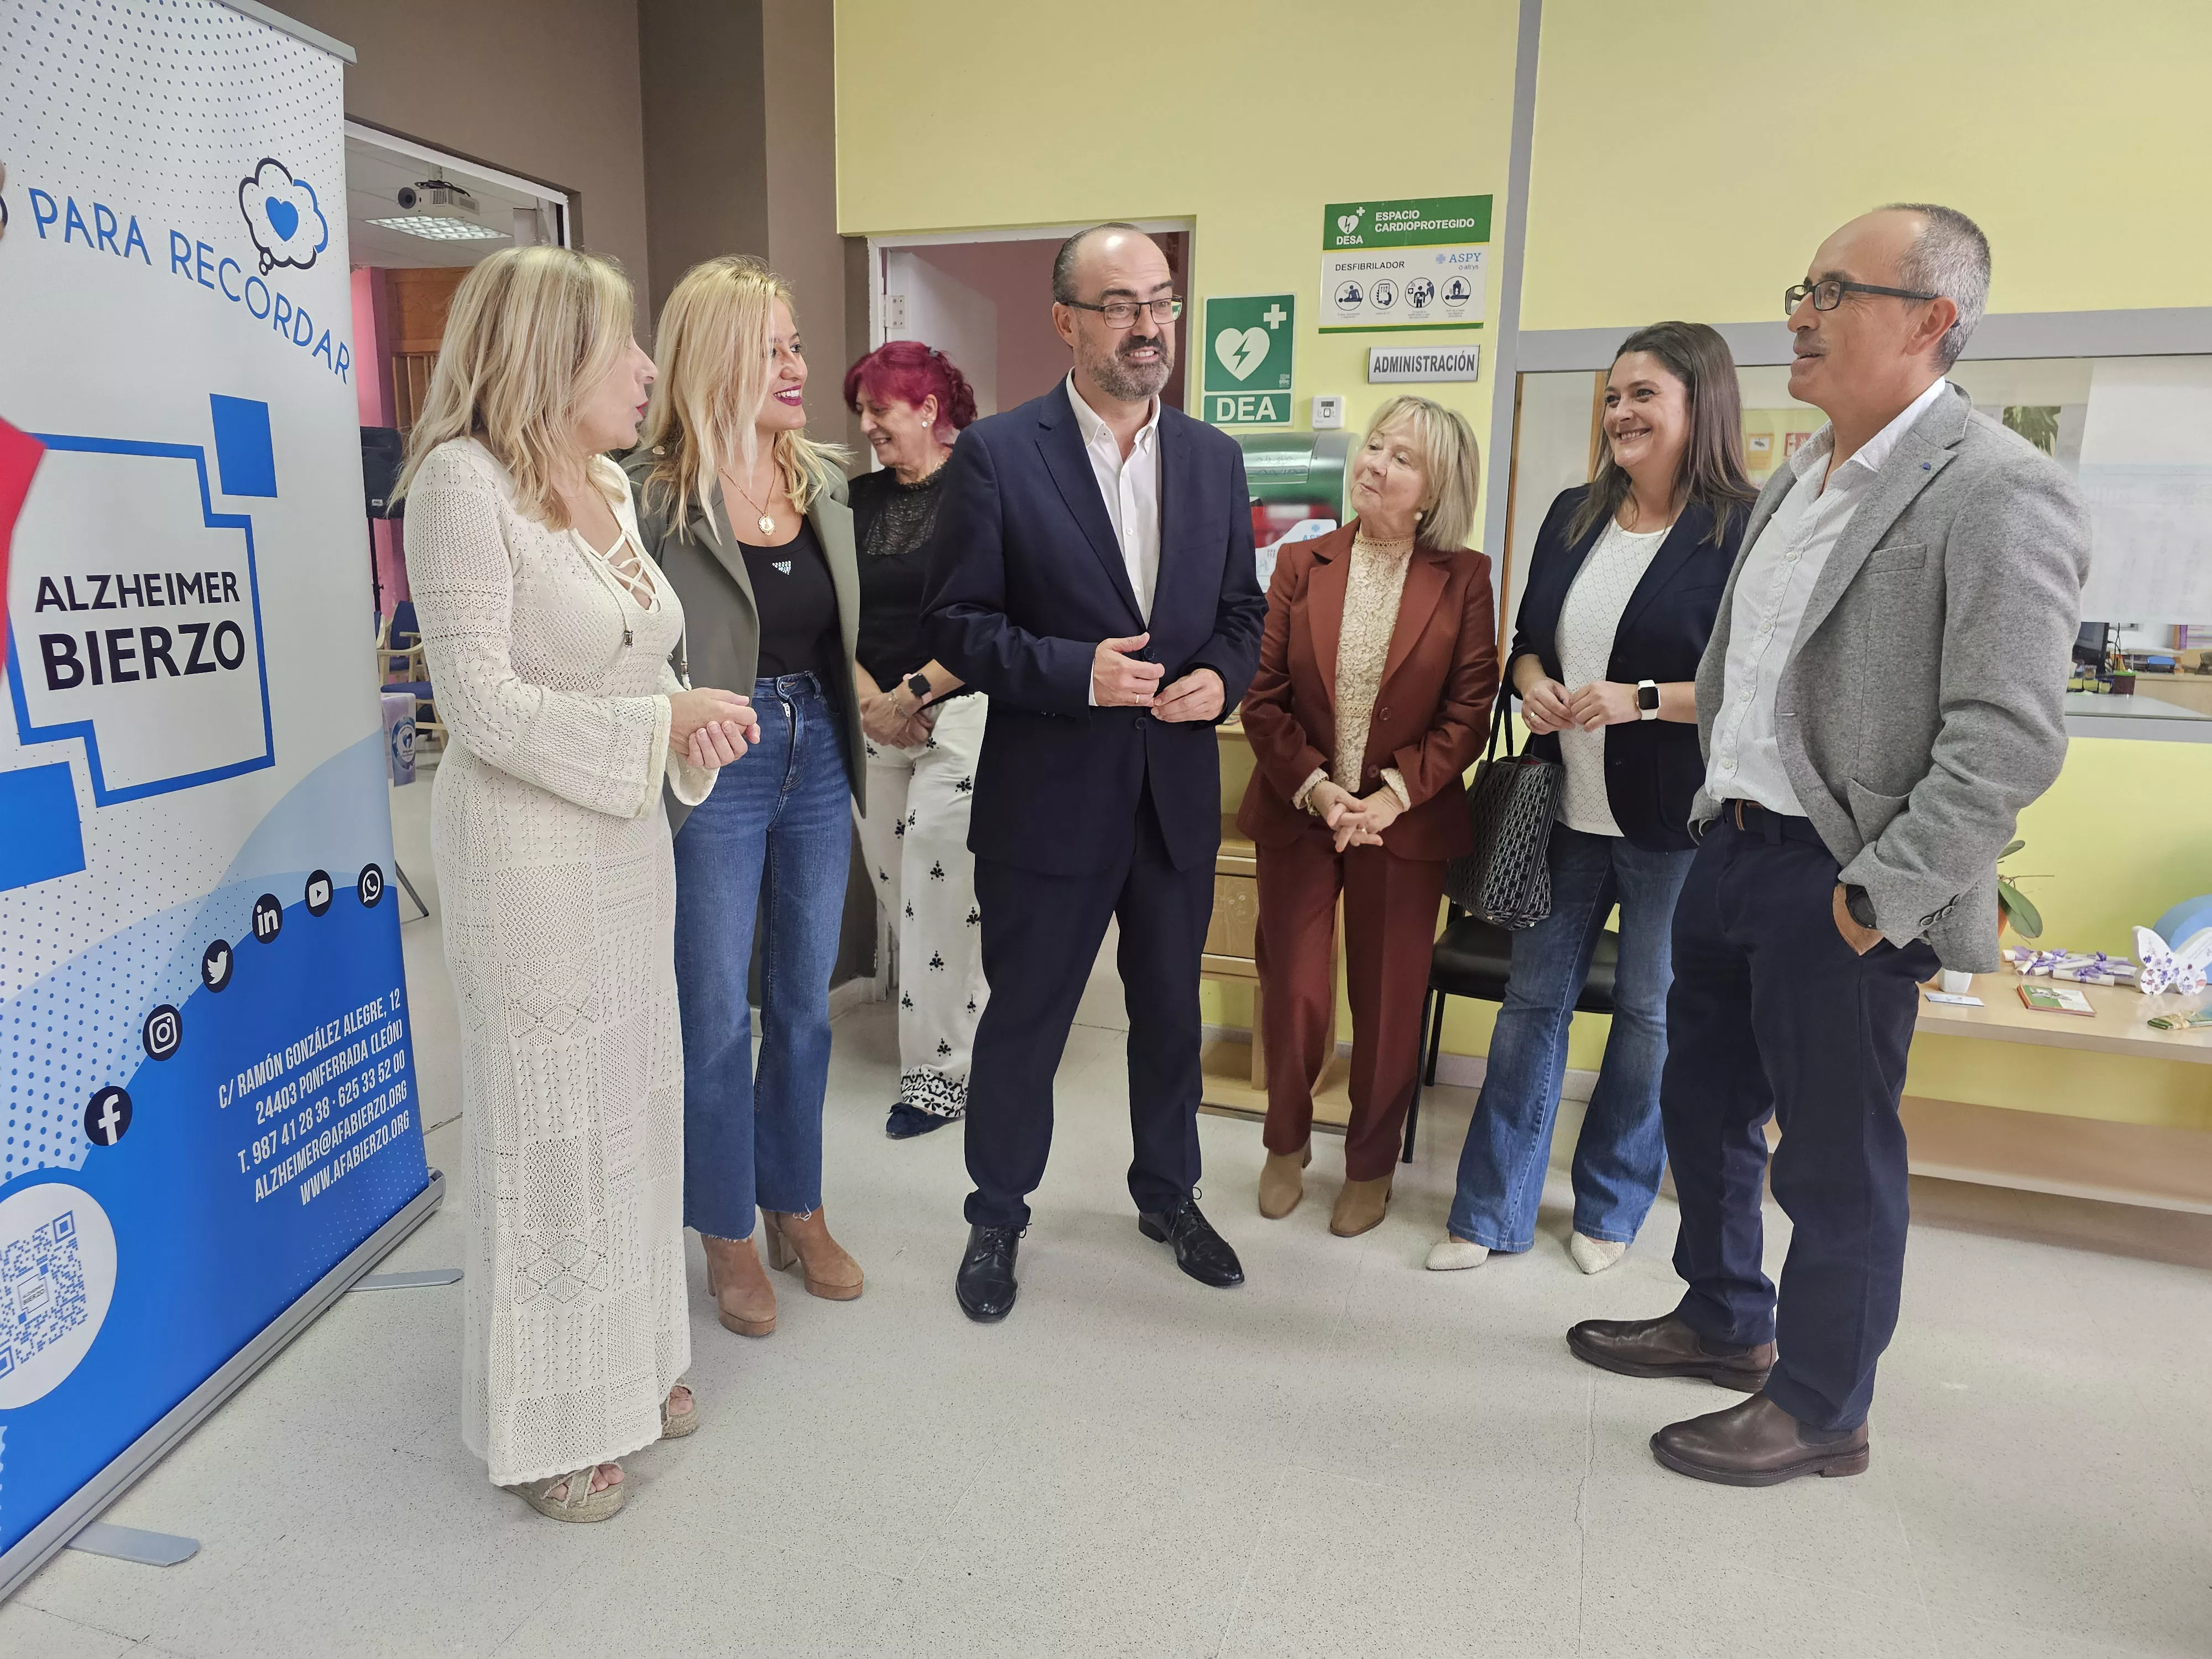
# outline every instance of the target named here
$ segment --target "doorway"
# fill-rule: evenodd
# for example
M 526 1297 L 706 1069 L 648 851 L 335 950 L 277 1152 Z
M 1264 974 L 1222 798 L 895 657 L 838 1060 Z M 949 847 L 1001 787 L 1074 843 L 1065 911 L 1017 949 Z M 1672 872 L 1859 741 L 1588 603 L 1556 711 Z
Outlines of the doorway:
M 542 244 L 569 245 L 571 206 L 568 193 L 349 120 L 344 126 L 349 258 L 351 269 L 357 395 L 366 463 L 373 453 L 389 459 L 404 442 L 426 397 L 453 293 L 470 268 L 500 248 Z M 372 570 L 380 631 L 409 595 L 402 520 L 371 517 Z
M 1068 372 L 1069 352 L 1051 325 L 1051 268 L 1059 246 L 1080 225 L 870 239 L 869 349 L 901 338 L 918 341 L 945 353 L 974 387 L 979 416 L 1003 411 L 1045 392 Z M 1138 222 L 1165 253 L 1177 293 L 1188 295 L 1191 228 L 1188 221 Z M 1186 376 L 1179 372 L 1161 392 L 1164 404 L 1183 409 Z M 1174 327 L 1172 343 L 1178 368 L 1184 366 L 1187 313 Z

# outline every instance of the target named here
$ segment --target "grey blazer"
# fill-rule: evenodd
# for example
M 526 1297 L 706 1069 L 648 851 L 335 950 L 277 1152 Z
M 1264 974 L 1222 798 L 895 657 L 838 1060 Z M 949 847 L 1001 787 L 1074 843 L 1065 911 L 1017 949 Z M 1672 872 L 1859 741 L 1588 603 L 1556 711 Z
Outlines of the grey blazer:
M 2063 701 L 2091 544 L 2086 506 L 2071 479 L 2031 444 L 1974 410 L 1955 386 L 1905 434 L 1871 483 L 1816 580 L 1778 690 L 1779 757 L 1800 804 L 1842 867 L 1840 881 L 1868 890 L 1882 933 L 1897 943 L 1925 937 L 1947 968 L 1982 972 L 1998 968 L 1995 864 L 2022 810 L 2055 781 L 2066 750 Z M 1695 684 L 1701 744 L 1709 757 L 1715 714 L 1721 706 L 1736 583 L 1759 534 L 1796 480 L 1781 467 L 1755 502 Z M 1691 813 L 1698 830 L 1719 813 L 1719 803 L 1701 788 Z
M 719 479 L 709 489 L 710 517 L 702 515 L 696 501 L 649 501 L 644 483 L 656 458 L 641 448 L 624 457 L 644 544 L 672 583 L 685 610 L 685 648 L 691 684 L 722 688 L 749 697 L 757 677 L 760 633 L 757 607 L 740 546 L 732 530 Z M 852 794 L 864 806 L 866 771 L 859 698 L 853 672 L 860 606 L 854 523 L 842 477 L 811 502 L 806 514 L 823 550 L 836 592 L 842 647 L 840 681 L 828 689 L 842 708 L 844 760 Z M 679 830 L 690 810 L 665 791 L 672 830 Z

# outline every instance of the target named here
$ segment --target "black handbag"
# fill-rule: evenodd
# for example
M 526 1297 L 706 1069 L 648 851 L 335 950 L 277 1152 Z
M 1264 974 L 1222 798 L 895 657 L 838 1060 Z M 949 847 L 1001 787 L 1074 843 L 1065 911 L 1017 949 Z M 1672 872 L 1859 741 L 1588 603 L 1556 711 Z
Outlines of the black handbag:
M 1475 848 L 1447 866 L 1445 891 L 1453 904 L 1499 927 L 1513 931 L 1532 926 L 1548 915 L 1552 895 L 1547 853 L 1564 780 L 1564 765 L 1526 753 L 1515 754 L 1509 718 L 1510 687 L 1501 686 L 1484 759 L 1478 764 L 1468 795 L 1468 811 Z

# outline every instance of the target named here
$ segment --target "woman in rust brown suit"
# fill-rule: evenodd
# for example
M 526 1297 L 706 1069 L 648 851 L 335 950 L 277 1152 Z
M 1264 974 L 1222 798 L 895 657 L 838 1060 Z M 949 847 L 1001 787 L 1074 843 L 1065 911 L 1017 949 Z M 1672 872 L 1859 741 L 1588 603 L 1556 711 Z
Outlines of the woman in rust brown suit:
M 1259 953 L 1269 1096 L 1259 1209 L 1268 1218 L 1285 1217 L 1301 1199 L 1312 1117 L 1312 1087 L 1328 1056 L 1335 902 L 1343 893 L 1353 1044 L 1345 1182 L 1329 1225 L 1340 1237 L 1364 1233 L 1382 1219 L 1419 1061 L 1421 1012 L 1447 860 L 1471 848 L 1462 775 L 1478 756 L 1498 678 L 1489 558 L 1467 548 L 1478 495 L 1479 453 L 1465 418 L 1426 399 L 1401 396 L 1379 410 L 1352 473 L 1353 522 L 1323 538 L 1284 546 L 1271 583 L 1260 665 L 1241 711 L 1257 763 L 1237 818 L 1258 847 Z

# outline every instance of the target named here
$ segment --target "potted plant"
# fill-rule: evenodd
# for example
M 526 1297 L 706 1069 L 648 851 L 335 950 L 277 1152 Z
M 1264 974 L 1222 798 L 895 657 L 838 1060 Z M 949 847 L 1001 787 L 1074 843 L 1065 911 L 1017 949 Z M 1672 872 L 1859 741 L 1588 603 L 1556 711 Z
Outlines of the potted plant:
M 2019 881 L 2048 878 L 2042 875 L 2008 875 L 2001 869 L 2004 860 L 2024 849 L 2025 841 L 2014 838 L 2000 854 L 1997 892 L 2000 938 L 2008 926 L 2026 939 L 2038 939 L 2043 931 L 2043 921 L 2039 909 L 2017 886 Z

